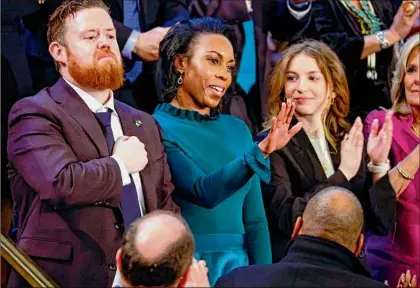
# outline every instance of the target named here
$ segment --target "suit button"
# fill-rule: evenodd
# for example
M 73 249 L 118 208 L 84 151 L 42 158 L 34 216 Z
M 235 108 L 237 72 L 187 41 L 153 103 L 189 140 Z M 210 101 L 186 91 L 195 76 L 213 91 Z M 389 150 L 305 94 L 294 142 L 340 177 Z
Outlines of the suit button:
M 111 271 L 116 271 L 117 268 L 115 264 L 109 264 L 108 267 Z
M 122 225 L 118 223 L 115 223 L 114 226 L 116 229 L 121 229 L 121 227 Z

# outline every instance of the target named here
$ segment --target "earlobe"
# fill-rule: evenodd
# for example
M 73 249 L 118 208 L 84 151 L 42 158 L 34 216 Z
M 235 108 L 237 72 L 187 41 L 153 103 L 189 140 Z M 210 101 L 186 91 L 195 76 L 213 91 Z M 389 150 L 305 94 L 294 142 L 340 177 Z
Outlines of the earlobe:
M 357 256 L 359 255 L 363 248 L 364 242 L 364 235 L 365 234 L 361 233 L 357 241 L 356 248 L 355 252 L 353 253 Z
M 185 70 L 185 59 L 182 55 L 176 54 L 174 58 L 174 66 L 178 73 L 183 74 Z
M 302 227 L 303 223 L 302 217 L 300 216 L 299 216 L 296 221 L 295 224 L 291 237 L 292 239 L 298 235 Z

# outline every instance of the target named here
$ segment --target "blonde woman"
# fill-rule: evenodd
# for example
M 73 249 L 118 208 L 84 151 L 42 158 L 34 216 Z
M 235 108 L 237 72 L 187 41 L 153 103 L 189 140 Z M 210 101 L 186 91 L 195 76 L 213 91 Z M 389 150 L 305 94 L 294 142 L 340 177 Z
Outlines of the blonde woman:
M 373 133 L 365 146 L 363 136 L 363 125 L 359 117 L 351 128 L 345 119 L 349 111 L 349 91 L 343 66 L 337 56 L 326 44 L 314 40 L 310 40 L 292 46 L 285 51 L 282 58 L 277 64 L 272 74 L 271 91 L 269 98 L 269 109 L 271 116 L 276 115 L 285 99 L 295 104 L 294 122 L 301 122 L 304 128 L 294 136 L 284 148 L 270 155 L 272 175 L 270 185 L 263 185 L 263 193 L 273 249 L 274 261 L 278 261 L 283 255 L 297 217 L 301 216 L 310 198 L 322 188 L 329 186 L 338 186 L 346 188 L 354 192 L 364 207 L 365 221 L 368 228 L 374 232 L 386 235 L 392 228 L 395 218 L 396 194 L 390 182 L 391 177 L 395 177 L 395 171 L 388 172 L 389 168 L 386 160 L 390 149 L 392 132 L 392 112 L 387 113 L 383 128 L 377 133 Z M 369 167 L 374 173 L 369 173 L 367 154 L 371 160 Z
M 420 68 L 420 34 L 415 34 L 404 45 L 400 58 L 396 66 L 391 93 L 393 104 L 394 115 L 392 119 L 394 129 L 390 154 L 391 165 L 396 166 L 399 173 L 393 184 L 397 191 L 397 213 L 394 233 L 386 238 L 373 235 L 369 237 L 367 247 L 368 255 L 367 259 L 372 268 L 373 276 L 378 280 L 389 279 L 392 288 L 398 282 L 399 272 L 409 270 L 418 276 L 420 272 L 420 177 L 419 169 L 420 155 L 419 145 L 420 138 L 420 82 L 419 78 Z M 371 130 L 376 130 L 383 125 L 386 111 L 372 111 L 366 119 L 365 132 L 367 136 Z

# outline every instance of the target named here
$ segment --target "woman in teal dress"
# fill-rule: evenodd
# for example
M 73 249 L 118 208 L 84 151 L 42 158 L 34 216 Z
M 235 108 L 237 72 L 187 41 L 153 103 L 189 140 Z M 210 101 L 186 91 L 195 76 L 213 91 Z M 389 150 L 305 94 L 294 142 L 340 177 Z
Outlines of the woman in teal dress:
M 253 143 L 251 135 L 246 125 L 240 120 L 231 116 L 218 114 L 219 105 L 231 82 L 235 65 L 233 33 L 231 27 L 216 19 L 208 18 L 200 18 L 177 24 L 168 33 L 160 45 L 160 58 L 157 66 L 156 81 L 159 92 L 165 102 L 157 107 L 154 114 L 163 131 L 163 139 L 174 184 L 176 189 L 173 195 L 192 231 L 195 237 L 197 260 L 205 260 L 208 266 L 210 283 L 214 284 L 218 278 L 235 268 L 252 264 L 271 263 L 271 252 L 269 236 L 260 187 L 260 180 L 268 183 L 270 176 L 269 154 L 285 145 L 288 141 L 300 128 L 300 124 L 289 130 L 289 125 L 294 109 L 294 105 L 285 103 L 277 118 L 273 118 L 271 130 L 267 138 L 259 143 Z

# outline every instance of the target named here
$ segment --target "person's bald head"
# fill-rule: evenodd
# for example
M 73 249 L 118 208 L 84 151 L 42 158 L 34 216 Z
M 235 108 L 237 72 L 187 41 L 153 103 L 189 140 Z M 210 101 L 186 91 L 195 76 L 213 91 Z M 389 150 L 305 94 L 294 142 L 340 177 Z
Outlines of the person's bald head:
M 362 206 L 354 194 L 348 190 L 340 187 L 330 187 L 320 191 L 313 197 L 309 201 L 304 211 L 299 235 L 304 235 L 318 237 L 330 240 L 343 246 L 354 252 L 358 250 L 364 219 Z M 363 241 L 363 236 L 361 240 Z
M 155 211 L 137 220 L 131 224 L 125 235 L 123 246 L 117 254 L 117 263 L 124 279 L 129 285 L 136 286 L 169 286 L 174 284 L 180 280 L 191 263 L 195 247 L 194 240 L 191 232 L 184 220 L 179 216 L 167 211 Z

